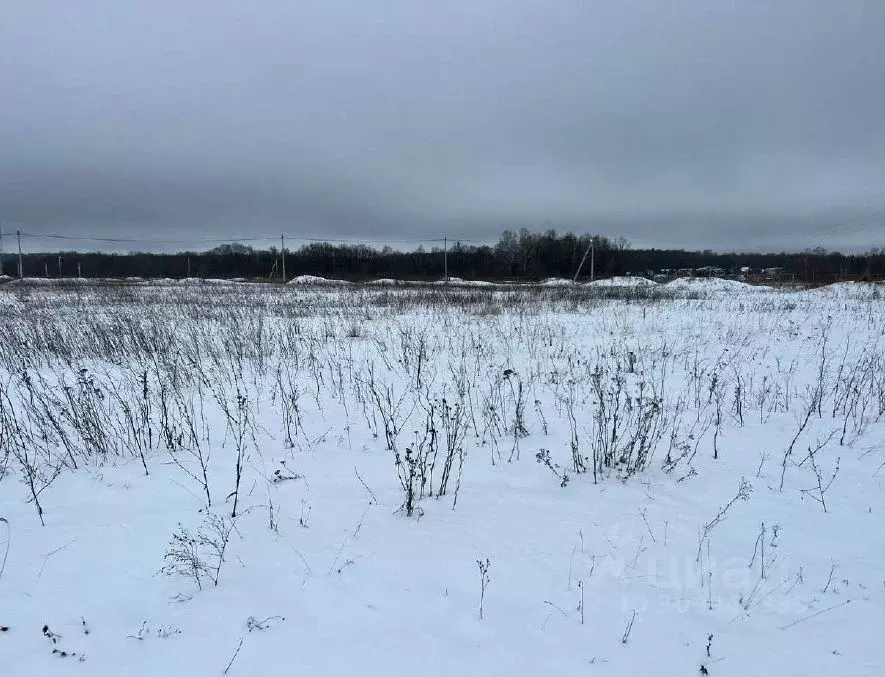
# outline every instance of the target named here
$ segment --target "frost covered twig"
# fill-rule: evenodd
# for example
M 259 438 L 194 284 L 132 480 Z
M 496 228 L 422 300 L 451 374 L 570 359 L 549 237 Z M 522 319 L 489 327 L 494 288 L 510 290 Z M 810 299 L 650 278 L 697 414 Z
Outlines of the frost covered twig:
M 242 635 L 238 643 L 237 647 L 229 662 L 223 671 L 223 675 L 227 675 L 239 653 L 243 644 L 246 635 Z
M 701 560 L 702 545 L 712 531 L 717 526 L 725 519 L 730 508 L 739 501 L 745 501 L 749 500 L 752 489 L 752 485 L 742 476 L 738 491 L 734 497 L 718 512 L 716 516 L 703 526 L 702 532 L 699 541 L 696 559 L 697 563 Z
M 480 573 L 481 585 L 481 593 L 479 607 L 479 619 L 482 620 L 484 611 L 484 597 L 486 589 L 490 581 L 489 571 L 490 567 L 490 561 L 487 557 L 485 560 L 479 559 L 476 561 Z

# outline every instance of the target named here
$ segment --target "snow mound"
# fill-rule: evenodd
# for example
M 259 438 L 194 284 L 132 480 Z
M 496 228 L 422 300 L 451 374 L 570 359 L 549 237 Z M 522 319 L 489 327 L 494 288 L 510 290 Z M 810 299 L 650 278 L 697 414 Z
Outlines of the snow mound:
M 163 285 L 183 285 L 187 286 L 208 285 L 221 286 L 238 284 L 246 281 L 244 278 L 224 279 L 210 278 L 186 277 L 181 279 L 163 278 L 157 278 L 149 280 L 151 283 Z M 125 278 L 128 280 L 139 280 L 143 278 Z
M 70 277 L 56 278 L 34 277 L 26 277 L 22 279 L 13 278 L 7 282 L 11 285 L 30 287 L 43 287 L 74 284 L 96 286 L 110 282 L 119 282 L 119 279 L 99 278 L 86 278 Z
M 308 275 L 302 275 L 294 278 L 287 283 L 289 285 L 327 286 L 342 285 L 352 284 L 346 280 L 330 279 L 318 276 Z
M 678 278 L 662 285 L 665 289 L 679 293 L 683 292 L 704 294 L 723 293 L 736 293 L 740 294 L 753 293 L 761 293 L 773 291 L 771 287 L 750 284 L 736 280 L 717 278 Z
M 41 286 L 49 285 L 53 284 L 57 281 L 51 278 L 35 277 L 27 277 L 17 281 L 19 283 L 28 285 Z
M 878 283 L 848 281 L 835 283 L 802 292 L 818 297 L 824 297 L 832 299 L 877 299 L 882 298 L 885 293 L 885 285 Z
M 226 285 L 235 284 L 235 282 L 231 280 L 212 278 L 199 278 L 189 277 L 182 279 L 177 283 L 187 285 Z
M 540 283 L 542 286 L 553 287 L 565 287 L 574 285 L 574 281 L 562 278 L 552 277 L 544 280 Z
M 487 281 L 477 280 L 463 280 L 458 283 L 459 286 L 472 287 L 492 287 L 497 286 L 495 283 Z
M 398 286 L 396 287 L 413 286 L 423 284 L 421 281 L 409 280 L 404 280 L 392 278 L 382 278 L 368 281 L 364 284 L 371 286 Z
M 446 285 L 462 287 L 490 287 L 497 286 L 495 283 L 487 281 L 477 280 L 465 280 L 459 277 L 449 277 L 448 280 L 440 280 L 432 282 L 429 284 L 438 285 Z
M 645 288 L 659 286 L 656 282 L 643 277 L 636 277 L 617 276 L 609 278 L 601 279 L 586 283 L 585 286 L 594 287 L 609 287 L 632 288 Z

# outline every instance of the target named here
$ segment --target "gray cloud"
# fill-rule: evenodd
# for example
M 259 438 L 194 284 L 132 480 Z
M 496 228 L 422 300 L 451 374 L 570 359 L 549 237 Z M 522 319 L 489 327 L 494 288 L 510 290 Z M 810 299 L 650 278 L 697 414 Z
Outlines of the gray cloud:
M 283 232 L 309 237 L 396 238 L 468 237 L 493 240 L 504 227 L 555 228 L 623 234 L 638 245 L 725 249 L 860 248 L 885 244 L 885 5 L 879 0 L 748 0 L 738 3 L 721 0 L 561 0 L 454 0 L 434 6 L 409 1 L 285 0 L 156 0 L 151 3 L 82 0 L 76 3 L 7 3 L 0 18 L 0 218 L 6 230 L 143 237 L 226 237 Z

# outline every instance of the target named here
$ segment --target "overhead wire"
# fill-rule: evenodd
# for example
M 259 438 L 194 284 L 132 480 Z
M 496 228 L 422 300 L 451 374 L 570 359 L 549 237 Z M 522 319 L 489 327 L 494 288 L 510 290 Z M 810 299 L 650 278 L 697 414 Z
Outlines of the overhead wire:
M 5 237 L 20 236 L 24 238 L 49 239 L 71 241 L 140 244 L 185 244 L 208 243 L 265 242 L 276 242 L 281 236 L 290 242 L 331 243 L 344 243 L 359 244 L 363 243 L 384 244 L 458 243 L 494 243 L 494 239 L 459 238 L 455 237 L 397 238 L 363 238 L 359 237 L 343 238 L 331 238 L 309 237 L 284 233 L 275 235 L 214 237 L 166 238 L 111 237 L 104 236 L 76 235 L 56 233 L 42 233 L 21 230 L 14 232 L 0 232 L 0 236 Z

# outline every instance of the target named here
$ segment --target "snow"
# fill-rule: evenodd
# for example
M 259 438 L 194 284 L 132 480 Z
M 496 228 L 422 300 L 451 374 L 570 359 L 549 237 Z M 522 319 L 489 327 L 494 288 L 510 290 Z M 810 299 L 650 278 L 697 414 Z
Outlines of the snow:
M 242 279 L 230 279 L 208 278 L 203 278 L 202 282 L 206 284 L 223 285 L 241 284 L 243 282 Z
M 165 281 L 183 285 L 230 285 L 239 283 L 237 280 L 229 279 L 205 278 L 187 277 L 171 281 L 167 280 Z
M 712 278 L 677 278 L 662 285 L 663 289 L 672 292 L 698 295 L 715 294 L 754 294 L 770 292 L 773 288 L 763 285 L 753 285 L 737 280 L 710 277 Z
M 601 279 L 586 283 L 585 286 L 594 287 L 624 287 L 628 288 L 639 287 L 658 287 L 657 283 L 646 278 L 640 277 L 634 277 L 616 276 L 614 277 Z
M 28 278 L 12 280 L 12 283 L 18 285 L 31 285 L 35 286 L 42 285 L 49 285 L 58 283 L 62 281 L 62 279 L 47 278 L 41 277 L 26 277 Z
M 486 288 L 499 286 L 497 284 L 489 281 L 479 280 L 460 280 L 458 283 L 459 286 L 470 287 L 482 287 Z
M 500 286 L 497 284 L 492 282 L 479 280 L 466 280 L 459 277 L 452 276 L 447 279 L 443 279 L 430 282 L 429 284 L 437 286 L 466 287 L 479 287 L 490 288 Z
M 332 279 L 310 275 L 302 275 L 294 278 L 287 282 L 288 285 L 310 285 L 323 286 L 346 285 L 352 284 L 349 282 L 344 280 Z
M 334 292 L 269 286 L 156 284 L 85 292 L 65 287 L 36 291 L 0 288 L 0 675 L 881 675 L 885 654 L 878 631 L 885 616 L 885 299 L 837 292 L 717 293 L 696 298 L 659 298 L 653 304 L 592 298 L 585 307 L 539 290 L 502 288 L 489 293 L 499 313 L 473 314 L 468 306 L 422 306 L 416 291 L 346 287 Z M 606 469 L 595 483 L 592 472 L 575 472 L 572 442 L 590 464 L 601 388 L 604 398 L 629 393 L 628 421 L 640 410 L 665 412 L 650 465 L 634 475 Z M 162 572 L 172 536 L 182 526 L 195 534 L 212 514 L 230 518 L 240 416 L 248 412 L 236 528 L 231 534 L 217 584 Z M 447 493 L 440 498 L 425 495 L 410 518 L 397 471 L 421 447 L 428 407 L 449 407 L 434 428 L 443 450 L 458 410 L 471 412 L 460 445 L 466 455 L 460 472 L 457 453 Z M 22 453 L 35 458 L 38 485 L 61 471 L 38 496 L 46 524 L 42 527 L 23 471 Z M 185 420 L 209 455 L 207 506 Z M 152 437 L 134 438 L 119 398 L 147 418 L 136 428 Z M 400 463 L 387 447 L 383 412 L 393 412 Z M 163 396 L 169 424 L 185 441 L 171 453 L 163 436 Z M 22 374 L 60 427 L 33 405 Z M 480 619 L 481 576 L 477 561 L 490 562 Z M 135 439 L 143 439 L 146 476 Z
M 487 281 L 475 280 L 466 280 L 459 277 L 451 277 L 446 280 L 444 279 L 432 281 L 426 284 L 438 286 L 469 287 L 495 287 L 500 286 L 496 283 Z M 421 282 L 409 280 L 403 280 L 388 278 L 381 278 L 365 283 L 371 286 L 412 286 L 425 284 Z
M 574 281 L 561 278 L 552 277 L 544 280 L 540 283 L 542 286 L 549 287 L 572 286 L 574 285 Z
M 405 280 L 390 278 L 380 278 L 366 282 L 365 284 L 369 286 L 397 286 L 401 287 L 421 285 L 423 283 L 419 281 L 409 280 Z
M 881 283 L 857 282 L 852 281 L 831 284 L 808 290 L 802 293 L 814 296 L 822 296 L 834 299 L 875 299 L 882 298 L 885 293 L 885 286 Z

